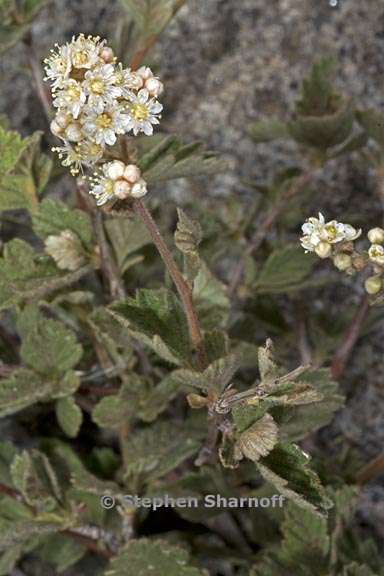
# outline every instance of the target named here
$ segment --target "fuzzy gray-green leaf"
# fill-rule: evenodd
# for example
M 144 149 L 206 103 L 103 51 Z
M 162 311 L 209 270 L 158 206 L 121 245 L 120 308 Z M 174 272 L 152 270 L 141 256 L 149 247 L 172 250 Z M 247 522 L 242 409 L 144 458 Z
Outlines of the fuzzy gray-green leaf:
M 77 404 L 72 396 L 67 396 L 57 400 L 55 407 L 57 420 L 63 430 L 68 437 L 75 438 L 78 434 L 82 423 L 83 417 L 82 410 Z
M 189 560 L 187 551 L 183 548 L 174 545 L 166 541 L 143 538 L 136 540 L 131 540 L 120 552 L 118 556 L 111 561 L 110 565 L 105 572 L 103 576 L 154 576 L 154 574 L 172 576 L 208 576 L 208 573 L 204 570 L 188 565 Z

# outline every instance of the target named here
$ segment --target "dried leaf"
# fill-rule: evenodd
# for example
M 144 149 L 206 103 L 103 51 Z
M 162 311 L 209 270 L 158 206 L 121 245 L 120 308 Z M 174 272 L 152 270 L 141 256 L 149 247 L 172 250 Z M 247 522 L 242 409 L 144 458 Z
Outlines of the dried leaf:
M 241 434 L 237 442 L 237 445 L 239 449 L 245 457 L 253 461 L 257 461 L 261 456 L 265 456 L 270 452 L 277 442 L 278 434 L 278 427 L 270 414 L 265 414 L 261 419 L 257 421 L 249 428 Z

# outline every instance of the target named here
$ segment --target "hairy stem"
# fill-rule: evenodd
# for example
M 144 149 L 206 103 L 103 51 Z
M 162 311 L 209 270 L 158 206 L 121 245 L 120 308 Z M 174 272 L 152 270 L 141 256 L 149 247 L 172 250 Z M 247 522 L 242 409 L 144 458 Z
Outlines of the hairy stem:
M 265 239 L 266 235 L 277 219 L 285 210 L 288 202 L 306 187 L 311 180 L 313 175 L 312 171 L 306 171 L 294 181 L 280 197 L 276 203 L 270 208 L 256 227 L 255 233 L 252 237 L 250 242 L 244 252 L 245 257 L 248 257 L 255 253 Z M 235 267 L 230 284 L 228 288 L 228 294 L 231 298 L 235 294 L 244 274 L 245 266 L 245 258 L 242 258 Z
M 189 329 L 192 346 L 194 351 L 196 351 L 198 363 L 201 370 L 205 368 L 207 364 L 207 359 L 202 336 L 198 319 L 193 303 L 192 292 L 190 285 L 186 282 L 179 269 L 170 251 L 164 241 L 157 226 L 149 212 L 141 200 L 135 200 L 133 204 L 133 210 L 142 221 L 146 227 L 175 285 L 183 305 Z

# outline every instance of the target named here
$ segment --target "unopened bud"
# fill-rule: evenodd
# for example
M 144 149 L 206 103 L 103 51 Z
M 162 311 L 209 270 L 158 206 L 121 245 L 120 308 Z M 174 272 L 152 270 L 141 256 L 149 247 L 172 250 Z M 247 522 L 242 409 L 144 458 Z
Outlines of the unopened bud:
M 153 74 L 150 68 L 145 66 L 141 66 L 137 71 L 137 74 L 141 76 L 144 80 L 148 80 L 148 79 L 153 77 Z
M 374 295 L 380 292 L 383 286 L 383 283 L 381 278 L 378 274 L 377 276 L 373 276 L 366 279 L 365 284 L 365 289 L 369 295 Z
M 64 131 L 64 130 L 57 122 L 56 120 L 53 120 L 50 125 L 51 132 L 56 136 L 61 137 Z
M 129 182 L 134 183 L 138 181 L 140 179 L 141 173 L 140 169 L 136 165 L 132 164 L 128 164 L 130 165 L 125 166 L 124 174 L 124 178 Z
M 65 131 L 65 134 L 68 140 L 75 142 L 79 142 L 83 139 L 83 135 L 79 124 L 75 123 L 70 123 L 72 124 L 69 124 Z
M 121 179 L 116 181 L 113 188 L 113 192 L 116 197 L 122 200 L 127 198 L 131 196 L 131 185 L 125 180 Z
M 320 258 L 324 259 L 330 256 L 330 255 L 332 251 L 332 247 L 329 243 L 322 241 L 315 247 L 315 252 Z
M 148 91 L 150 95 L 154 97 L 158 97 L 163 91 L 163 84 L 156 78 L 149 78 L 145 83 L 145 87 Z
M 71 121 L 72 119 L 71 115 L 68 114 L 64 112 L 58 112 L 55 117 L 54 121 L 62 128 L 66 128 Z
M 352 259 L 350 255 L 343 253 L 339 253 L 334 256 L 333 261 L 334 264 L 336 268 L 337 268 L 341 271 L 345 271 L 346 270 L 352 266 Z
M 123 177 L 125 168 L 125 164 L 118 160 L 114 160 L 116 161 L 111 162 L 109 166 L 108 165 L 107 173 L 108 177 L 113 180 L 116 180 Z
M 100 55 L 102 59 L 103 59 L 105 63 L 109 63 L 113 62 L 114 58 L 114 54 L 112 49 L 108 47 L 104 47 L 102 50 Z
M 131 191 L 131 196 L 134 198 L 140 198 L 146 195 L 147 193 L 147 186 L 146 182 L 142 179 L 141 179 L 133 185 Z
M 379 227 L 375 227 L 375 228 L 370 229 L 367 235 L 369 240 L 372 244 L 383 244 L 384 242 L 384 229 L 383 229 Z

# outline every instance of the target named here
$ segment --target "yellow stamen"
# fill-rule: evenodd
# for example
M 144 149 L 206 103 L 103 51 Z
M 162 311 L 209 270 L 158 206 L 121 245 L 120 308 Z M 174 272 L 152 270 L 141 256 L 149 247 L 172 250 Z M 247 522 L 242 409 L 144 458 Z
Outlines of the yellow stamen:
M 97 127 L 103 129 L 103 128 L 107 128 L 111 125 L 112 121 L 112 119 L 108 114 L 104 113 L 102 113 L 97 117 L 96 122 L 95 121 Z
M 135 120 L 140 121 L 147 119 L 149 116 L 149 111 L 145 104 L 137 103 L 136 103 L 131 106 L 130 110 L 131 114 Z
M 103 94 L 105 86 L 104 87 L 104 82 L 100 79 L 95 79 L 91 81 L 89 85 L 90 91 L 96 94 Z

